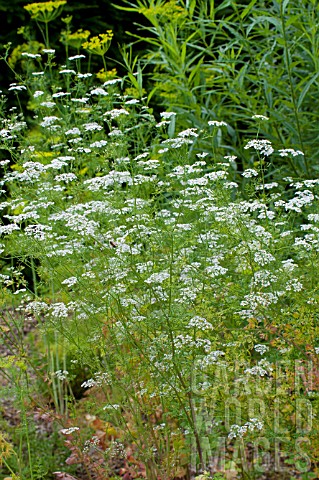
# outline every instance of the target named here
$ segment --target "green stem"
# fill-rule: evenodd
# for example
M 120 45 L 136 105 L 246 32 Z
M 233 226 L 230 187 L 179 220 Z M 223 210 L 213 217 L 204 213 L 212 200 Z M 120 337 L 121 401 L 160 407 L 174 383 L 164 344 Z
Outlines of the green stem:
M 36 23 L 40 31 L 43 38 L 45 45 L 46 43 L 46 36 L 44 31 L 43 30 L 43 29 L 38 21 L 36 21 Z
M 45 37 L 46 47 L 49 48 L 49 37 L 48 22 L 45 22 Z
M 2 462 L 6 467 L 12 475 L 15 475 L 15 473 L 10 466 L 6 461 L 3 456 L 1 459 Z
M 33 480 L 34 476 L 33 475 L 33 462 L 31 452 L 31 448 L 29 435 L 29 431 L 27 417 L 25 407 L 23 400 L 23 391 L 21 387 L 20 392 L 20 399 L 22 416 L 24 429 L 25 429 L 25 438 L 27 446 L 28 458 L 30 476 L 30 480 Z M 27 379 L 27 374 L 25 371 L 26 381 Z
M 105 73 L 107 71 L 107 67 L 104 55 L 102 57 L 104 69 Z
M 301 132 L 301 128 L 299 119 L 298 110 L 294 88 L 293 83 L 292 71 L 290 59 L 288 43 L 287 40 L 286 27 L 283 9 L 283 1 L 281 4 L 280 10 L 282 29 L 284 44 L 284 51 L 285 61 L 287 69 L 289 84 L 294 113 L 300 146 L 303 153 L 305 154 L 304 144 L 303 143 Z M 309 174 L 309 170 L 308 163 L 307 159 L 305 155 L 304 160 L 307 174 Z
M 35 297 L 38 297 L 37 283 L 36 278 L 36 273 L 34 261 L 34 259 L 32 256 L 31 261 L 32 278 L 33 284 L 33 288 Z
M 88 70 L 86 71 L 90 72 L 91 68 L 91 53 L 89 53 L 88 64 Z

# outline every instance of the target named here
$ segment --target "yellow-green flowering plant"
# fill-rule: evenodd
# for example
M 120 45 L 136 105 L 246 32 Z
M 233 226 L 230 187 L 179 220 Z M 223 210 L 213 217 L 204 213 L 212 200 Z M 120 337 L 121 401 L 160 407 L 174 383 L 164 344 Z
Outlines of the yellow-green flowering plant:
M 109 30 L 104 34 L 100 34 L 97 36 L 92 37 L 90 40 L 82 44 L 83 49 L 84 48 L 91 53 L 102 56 L 104 56 L 108 49 L 109 49 L 113 35 L 113 31 Z
M 65 44 L 77 49 L 78 50 L 80 49 L 83 43 L 83 42 L 87 40 L 90 34 L 89 30 L 78 29 L 78 30 L 72 33 L 71 33 L 67 31 L 62 31 L 60 41 Z
M 89 53 L 101 56 L 103 60 L 104 69 L 107 70 L 105 61 L 104 56 L 110 47 L 113 36 L 112 30 L 107 30 L 107 32 L 98 35 L 93 37 L 89 40 L 83 43 L 82 47 L 88 51 Z
M 52 0 L 47 2 L 40 2 L 29 4 L 23 7 L 31 14 L 31 18 L 44 23 L 48 23 L 56 18 L 61 14 L 63 6 L 68 2 L 65 0 Z
M 67 2 L 66 0 L 53 0 L 46 2 L 40 2 L 29 4 L 23 7 L 30 13 L 32 19 L 33 19 L 37 22 L 43 36 L 47 49 L 49 46 L 49 42 L 48 23 L 55 19 L 61 14 L 63 7 Z M 45 31 L 44 33 L 38 22 L 41 22 L 45 24 Z
M 112 70 L 106 70 L 103 68 L 97 73 L 96 74 L 96 78 L 97 78 L 102 82 L 108 81 L 109 80 L 113 80 L 117 75 L 117 71 L 114 67 Z

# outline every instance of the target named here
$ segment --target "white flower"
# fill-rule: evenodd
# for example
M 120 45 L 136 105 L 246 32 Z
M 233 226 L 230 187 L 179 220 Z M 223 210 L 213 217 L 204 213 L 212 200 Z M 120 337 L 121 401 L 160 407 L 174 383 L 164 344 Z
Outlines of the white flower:
M 125 105 L 134 105 L 139 103 L 141 102 L 137 99 L 133 99 L 125 101 Z
M 135 161 L 139 160 L 143 158 L 146 158 L 149 154 L 148 152 L 144 152 L 144 153 L 137 155 L 134 159 Z
M 122 108 L 123 109 L 114 109 L 110 111 L 104 113 L 104 116 L 109 116 L 112 118 L 110 119 L 115 119 L 119 117 L 121 115 L 129 115 L 129 113 L 126 109 Z
M 80 135 L 81 132 L 80 131 L 77 127 L 75 127 L 71 129 L 66 131 L 65 134 L 66 135 Z
M 56 104 L 53 102 L 52 102 L 46 101 L 48 102 L 44 102 L 40 103 L 40 105 L 48 108 L 52 108 L 55 107 Z
M 201 361 L 200 364 L 201 362 L 202 367 L 207 367 L 219 361 L 219 357 L 225 356 L 225 352 L 218 350 L 214 351 L 212 351 L 207 354 Z
M 26 307 L 25 306 L 25 311 L 26 313 L 39 314 L 48 309 L 48 305 L 44 302 L 35 301 L 28 303 Z
M 319 223 L 319 214 L 309 214 L 308 216 L 308 220 L 311 221 L 316 222 L 314 223 Z
M 10 160 L 6 159 L 8 160 L 1 160 L 0 162 L 0 166 L 4 166 L 10 163 Z
M 205 174 L 205 177 L 209 178 L 211 181 L 215 181 L 220 179 L 224 179 L 228 174 L 226 171 L 222 170 L 218 171 L 212 172 Z
M 80 430 L 79 427 L 72 427 L 65 429 L 61 429 L 60 432 L 65 435 L 69 435 L 75 432 L 76 431 Z
M 245 369 L 244 373 L 255 376 L 258 376 L 262 377 L 270 375 L 273 370 L 272 366 L 271 365 L 267 360 L 263 359 L 259 361 L 257 365 L 251 368 L 249 368 Z
M 57 98 L 71 95 L 71 93 L 67 92 L 56 92 L 58 93 L 54 93 L 52 96 L 52 98 Z
M 34 92 L 33 97 L 36 98 L 43 95 L 44 93 L 43 91 L 39 90 L 38 90 Z
M 81 384 L 81 387 L 86 388 L 91 388 L 95 386 L 101 386 L 104 384 L 110 384 L 111 380 L 109 374 L 105 372 L 96 372 L 98 373 L 94 373 L 94 378 L 95 379 L 91 378 Z
M 203 331 L 207 330 L 211 330 L 213 327 L 211 323 L 209 322 L 204 318 L 199 316 L 194 316 L 189 322 L 186 328 L 196 328 Z
M 183 136 L 185 132 L 181 132 L 182 136 L 181 134 L 178 138 L 168 139 L 163 141 L 162 143 L 165 144 L 169 145 L 172 148 L 176 149 L 181 147 L 184 145 L 188 145 L 193 144 L 193 140 L 189 139 L 191 138 L 186 138 L 189 136 L 193 136 L 189 131 L 186 131 L 185 137 Z M 194 136 L 197 136 L 199 135 L 195 134 Z M 159 153 L 162 153 L 162 151 L 159 151 Z
M 86 56 L 82 54 L 78 55 L 72 56 L 67 59 L 70 61 L 77 60 L 79 59 L 86 58 Z
M 242 426 L 237 425 L 235 424 L 230 426 L 230 432 L 228 436 L 229 439 L 235 438 L 237 437 L 242 438 L 247 432 L 248 431 L 253 431 L 256 429 L 260 431 L 262 430 L 264 426 L 263 422 L 262 422 L 256 418 L 252 418 Z
M 168 272 L 162 271 L 163 272 L 153 273 L 147 280 L 146 278 L 145 283 L 149 284 L 154 283 L 161 283 L 167 279 L 170 278 L 170 274 Z
M 261 354 L 262 355 L 269 350 L 269 347 L 267 345 L 261 344 L 256 344 L 254 347 L 255 351 Z
M 73 173 L 62 173 L 64 174 L 57 175 L 56 174 L 55 179 L 57 182 L 61 182 L 62 181 L 66 183 L 73 182 L 71 181 L 77 180 L 77 176 Z
M 41 58 L 41 55 L 39 54 L 32 54 L 27 52 L 23 52 L 22 51 L 21 56 L 23 56 L 34 59 L 37 58 Z
M 84 98 L 71 98 L 71 102 L 80 103 L 86 103 L 90 100 L 86 97 L 82 97 Z
M 59 120 L 59 118 L 55 116 L 45 116 L 40 124 L 43 128 L 48 127 L 52 125 L 55 121 Z
M 103 408 L 103 410 L 118 410 L 120 409 L 120 405 L 118 404 L 107 404 L 109 405 L 105 405 Z
M 246 169 L 242 174 L 243 177 L 247 178 L 251 178 L 255 176 L 258 176 L 258 172 L 254 169 Z
M 302 210 L 300 209 L 306 205 L 311 205 L 315 197 L 314 196 L 311 191 L 307 190 L 302 191 L 296 192 L 295 197 L 294 197 L 288 201 L 285 205 L 285 210 L 287 211 L 292 210 L 300 213 Z
M 83 126 L 86 132 L 87 131 L 98 131 L 103 130 L 103 127 L 99 125 L 99 124 L 95 122 L 91 122 L 91 123 L 84 124 Z
M 71 144 L 75 144 L 79 143 L 83 140 L 82 137 L 77 137 L 69 139 L 68 138 L 68 142 Z M 84 147 L 79 147 L 75 150 L 77 151 L 81 151 L 78 149 L 82 148 L 86 148 Z
M 221 121 L 211 120 L 213 121 L 208 121 L 208 125 L 211 126 L 215 126 L 219 127 L 223 126 L 227 126 L 227 123 L 223 122 L 225 121 Z
M 55 318 L 67 318 L 69 313 L 69 311 L 67 307 L 64 303 L 60 302 L 61 303 L 56 303 L 51 305 L 50 307 L 51 315 Z
M 88 380 L 82 383 L 81 386 L 83 388 L 91 388 L 97 385 L 96 384 L 96 383 L 94 379 L 88 379 Z
M 108 142 L 105 140 L 102 140 L 94 142 L 89 146 L 92 148 L 101 148 L 107 145 Z
M 275 261 L 275 257 L 270 253 L 262 249 L 261 249 L 258 251 L 254 252 L 254 261 L 258 264 L 262 266 L 264 266 L 270 263 L 271 262 Z
M 260 153 L 265 155 L 268 156 L 274 152 L 274 150 L 271 145 L 271 142 L 268 140 L 263 140 L 255 139 L 248 142 L 244 149 L 254 148 L 255 150 L 260 152 Z
M 238 184 L 234 182 L 225 182 L 223 186 L 226 189 L 238 188 Z
M 285 290 L 288 291 L 294 291 L 298 292 L 302 290 L 303 288 L 303 287 L 302 283 L 295 279 L 292 279 L 288 280 L 285 286 Z
M 170 119 L 175 116 L 176 116 L 176 113 L 174 112 L 161 112 L 160 115 L 161 117 L 165 119 L 165 120 Z
M 269 118 L 263 115 L 255 114 L 257 115 L 253 115 L 252 118 L 253 119 L 261 120 L 265 120 L 265 121 L 269 120 Z
M 20 91 L 27 90 L 27 88 L 23 85 L 11 84 L 11 85 L 8 90 L 11 91 L 15 91 L 13 90 Z
M 159 128 L 165 125 L 167 125 L 171 122 L 167 121 L 162 121 L 158 123 L 154 126 L 157 128 Z
M 76 72 L 72 69 L 65 69 L 58 72 L 61 74 L 74 74 L 75 76 Z
M 278 183 L 276 182 L 272 182 L 267 184 L 262 185 L 258 185 L 255 187 L 257 191 L 258 190 L 268 190 L 266 189 L 270 190 L 270 189 L 278 187 Z
M 1 131 L 0 129 L 0 137 L 1 137 L 8 140 L 8 139 L 12 139 L 14 138 L 10 133 L 10 131 L 6 129 L 2 129 Z
M 206 267 L 205 271 L 212 277 L 214 278 L 220 276 L 220 275 L 224 275 L 227 273 L 228 269 L 221 266 L 216 263 L 212 266 L 210 266 Z
M 289 272 L 292 272 L 296 267 L 297 269 L 298 265 L 294 263 L 295 262 L 291 259 L 288 259 L 281 262 L 283 266 L 283 268 Z
M 60 370 L 56 371 L 53 375 L 54 375 L 61 381 L 66 380 L 67 378 L 67 376 L 69 372 L 66 370 Z
M 50 232 L 53 228 L 51 226 L 39 224 L 34 224 L 36 225 L 30 225 L 26 226 L 25 231 L 26 236 L 31 236 L 40 241 L 41 241 L 45 240 L 46 236 L 46 232 Z
M 12 294 L 17 295 L 21 293 L 26 291 L 26 288 L 22 288 L 18 290 L 17 290 Z
M 105 96 L 109 94 L 104 90 L 105 89 L 98 87 L 100 88 L 96 88 L 90 91 L 91 95 L 103 95 Z
M 281 157 L 286 157 L 290 155 L 295 156 L 301 155 L 304 156 L 304 153 L 299 150 L 296 151 L 292 149 L 280 149 L 282 150 L 278 150 Z
M 103 86 L 112 85 L 116 84 L 117 83 L 122 81 L 122 79 L 111 79 L 113 80 L 109 80 L 104 83 Z
M 77 279 L 76 277 L 70 277 L 61 282 L 61 284 L 66 285 L 69 287 L 70 287 L 76 284 L 78 280 Z
M 115 129 L 115 128 L 109 132 L 108 135 L 108 136 L 112 137 L 113 136 L 122 136 L 124 135 L 122 131 L 118 129 Z
M 88 78 L 92 76 L 92 73 L 78 73 L 77 76 L 79 78 Z
M 196 132 L 197 128 L 190 128 L 188 129 L 187 129 L 178 133 L 178 137 L 183 137 L 181 138 L 190 137 L 198 137 L 198 134 Z

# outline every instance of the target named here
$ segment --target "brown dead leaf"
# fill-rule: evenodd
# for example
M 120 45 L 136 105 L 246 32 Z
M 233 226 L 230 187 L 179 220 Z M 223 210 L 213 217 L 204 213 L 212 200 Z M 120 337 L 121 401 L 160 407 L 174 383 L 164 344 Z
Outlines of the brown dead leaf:
M 76 477 L 72 477 L 74 476 L 67 474 L 69 473 L 61 472 L 53 472 L 53 475 L 55 475 L 56 480 L 77 480 Z
M 4 332 L 5 333 L 9 332 L 10 330 L 10 328 L 4 325 L 0 325 L 0 331 Z M 10 478 L 12 477 L 7 477 Z
M 81 460 L 76 452 L 73 452 L 65 461 L 66 464 L 69 465 L 73 465 L 77 464 L 81 462 Z

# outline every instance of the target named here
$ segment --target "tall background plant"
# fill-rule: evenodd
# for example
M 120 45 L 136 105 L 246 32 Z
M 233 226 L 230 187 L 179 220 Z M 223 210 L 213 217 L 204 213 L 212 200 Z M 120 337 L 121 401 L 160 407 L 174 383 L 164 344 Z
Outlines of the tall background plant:
M 306 3 L 295 0 L 291 1 L 271 2 L 253 1 L 245 3 L 225 1 L 221 2 L 183 1 L 179 2 L 149 1 L 141 0 L 135 3 L 125 2 L 126 6 L 117 6 L 127 11 L 138 13 L 148 21 L 148 26 L 143 23 L 140 27 L 141 33 L 134 35 L 138 42 L 149 43 L 148 52 L 141 56 L 148 70 L 149 100 L 180 113 L 183 126 L 202 126 L 209 118 L 222 119 L 232 125 L 228 130 L 226 138 L 221 136 L 216 140 L 220 152 L 240 154 L 242 164 L 240 168 L 252 162 L 243 149 L 243 142 L 251 135 L 253 126 L 246 118 L 259 113 L 271 119 L 261 127 L 260 134 L 280 147 L 292 146 L 305 152 L 305 158 L 276 162 L 269 172 L 269 177 L 288 174 L 305 177 L 317 172 L 316 159 L 318 152 L 318 28 L 319 16 L 317 2 L 313 1 Z

